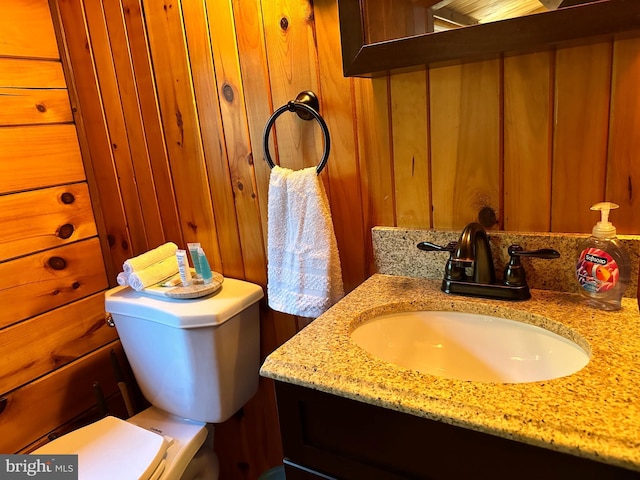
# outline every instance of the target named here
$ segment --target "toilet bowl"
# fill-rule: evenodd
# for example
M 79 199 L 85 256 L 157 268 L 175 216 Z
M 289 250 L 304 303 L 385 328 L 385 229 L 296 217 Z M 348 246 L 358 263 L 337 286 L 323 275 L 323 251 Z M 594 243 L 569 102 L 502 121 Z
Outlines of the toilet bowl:
M 257 391 L 259 363 L 259 315 L 258 302 L 263 296 L 262 288 L 249 282 L 226 278 L 221 290 L 213 295 L 197 299 L 182 300 L 145 295 L 125 287 L 117 287 L 105 293 L 106 312 L 111 313 L 125 352 L 142 393 L 152 406 L 126 420 L 109 416 L 65 435 L 37 449 L 33 454 L 78 454 L 79 480 L 135 479 L 154 480 L 202 479 L 213 480 L 218 479 L 218 461 L 213 449 L 213 424 L 223 422 L 241 408 Z

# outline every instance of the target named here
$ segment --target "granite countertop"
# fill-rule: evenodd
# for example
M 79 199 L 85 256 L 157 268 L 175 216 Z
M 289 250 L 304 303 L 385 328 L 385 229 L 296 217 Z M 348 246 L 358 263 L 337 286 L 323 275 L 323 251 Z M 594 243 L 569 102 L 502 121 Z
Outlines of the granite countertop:
M 631 469 L 640 471 L 640 402 L 638 396 L 640 381 L 640 316 L 635 298 L 623 298 L 623 310 L 615 312 L 600 311 L 581 304 L 581 298 L 576 294 L 532 289 L 532 299 L 524 302 L 506 302 L 447 295 L 440 291 L 440 281 L 376 273 L 337 304 L 270 355 L 260 369 L 263 376 L 426 418 Z M 350 334 L 359 323 L 381 313 L 424 309 L 465 311 L 510 318 L 534 324 L 571 338 L 592 354 L 589 364 L 574 375 L 552 380 L 519 384 L 500 384 L 453 380 L 420 373 L 377 360 L 350 340 Z

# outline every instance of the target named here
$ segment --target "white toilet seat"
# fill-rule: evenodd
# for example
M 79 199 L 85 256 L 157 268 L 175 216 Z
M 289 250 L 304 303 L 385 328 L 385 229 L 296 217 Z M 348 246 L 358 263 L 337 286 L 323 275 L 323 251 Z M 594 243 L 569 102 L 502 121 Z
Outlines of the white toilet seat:
M 167 450 L 173 441 L 170 437 L 166 437 L 137 426 L 115 417 L 109 416 L 62 436 L 36 450 L 33 454 L 79 454 L 79 480 L 95 480 L 132 479 L 148 480 L 160 478 L 166 463 L 165 457 Z
M 180 479 L 199 449 L 203 447 L 208 435 L 206 424 L 177 417 L 152 406 L 125 421 L 118 418 L 109 416 L 58 438 L 31 453 L 36 454 L 79 454 L 79 480 L 176 480 Z M 211 443 L 209 453 L 215 457 Z M 212 478 L 217 478 L 217 474 L 208 475 Z

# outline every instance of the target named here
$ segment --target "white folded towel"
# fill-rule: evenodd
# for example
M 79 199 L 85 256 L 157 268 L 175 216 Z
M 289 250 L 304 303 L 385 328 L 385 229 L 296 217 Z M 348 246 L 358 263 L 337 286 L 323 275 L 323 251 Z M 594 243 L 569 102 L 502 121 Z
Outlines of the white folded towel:
M 178 264 L 177 257 L 173 255 L 140 270 L 132 272 L 127 278 L 129 286 L 135 290 L 140 291 L 149 286 L 157 284 L 175 275 L 178 271 Z
M 175 255 L 178 248 L 176 244 L 171 242 L 168 242 L 160 246 L 142 254 L 127 260 L 123 263 L 123 270 L 126 275 L 129 275 L 133 272 L 144 269 L 162 260 Z
M 276 166 L 271 171 L 268 196 L 268 303 L 272 309 L 294 315 L 316 318 L 344 296 L 340 259 L 327 197 L 322 183 L 317 175 L 315 167 L 294 171 Z
M 125 274 L 124 272 L 120 272 L 117 276 L 117 281 L 118 285 L 123 286 L 128 286 L 128 279 L 129 275 Z

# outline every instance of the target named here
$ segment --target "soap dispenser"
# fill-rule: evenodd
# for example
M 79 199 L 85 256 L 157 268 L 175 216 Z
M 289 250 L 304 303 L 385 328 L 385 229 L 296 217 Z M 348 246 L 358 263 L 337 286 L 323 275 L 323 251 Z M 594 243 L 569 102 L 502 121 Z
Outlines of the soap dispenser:
M 580 245 L 578 259 L 576 265 L 576 275 L 579 285 L 579 289 L 587 304 L 603 310 L 616 310 L 621 308 L 621 299 L 630 280 L 630 260 L 616 236 L 616 228 L 609 220 L 610 210 L 618 208 L 616 204 L 609 202 L 601 202 L 592 206 L 590 210 L 601 211 L 601 220 L 592 228 L 592 235 Z

